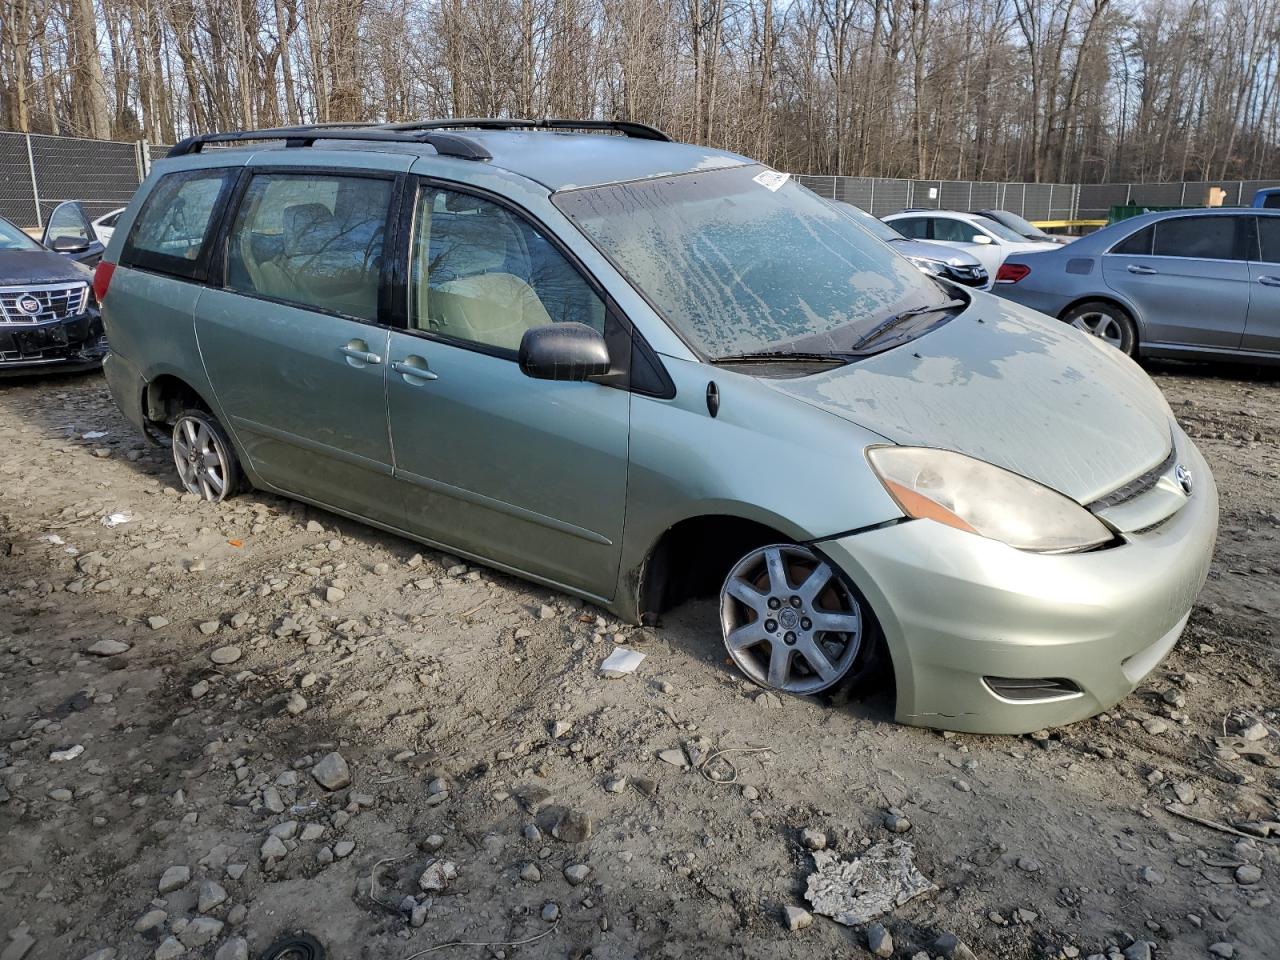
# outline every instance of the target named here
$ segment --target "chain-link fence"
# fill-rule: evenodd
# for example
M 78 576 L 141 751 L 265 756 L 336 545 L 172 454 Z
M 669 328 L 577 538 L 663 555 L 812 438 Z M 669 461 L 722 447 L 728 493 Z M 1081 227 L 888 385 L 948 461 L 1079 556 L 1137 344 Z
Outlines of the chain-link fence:
M 800 175 L 798 181 L 823 196 L 852 203 L 879 217 L 910 208 L 975 210 L 1003 208 L 1033 221 L 1091 219 L 1105 219 L 1112 205 L 1205 206 L 1215 185 L 1224 191 L 1223 205 L 1249 205 L 1257 188 L 1280 185 L 1280 180 L 1138 184 L 1050 184 L 955 181 Z M 55 205 L 67 199 L 81 200 L 94 218 L 127 203 L 154 161 L 166 156 L 169 146 L 142 141 L 122 142 L 0 132 L 0 215 L 26 228 L 40 228 Z
M 41 228 L 54 207 L 66 200 L 82 200 L 88 215 L 95 218 L 127 204 L 149 169 L 152 159 L 167 152 L 168 147 L 138 142 L 122 142 L 44 135 L 0 132 L 0 215 L 25 228 Z

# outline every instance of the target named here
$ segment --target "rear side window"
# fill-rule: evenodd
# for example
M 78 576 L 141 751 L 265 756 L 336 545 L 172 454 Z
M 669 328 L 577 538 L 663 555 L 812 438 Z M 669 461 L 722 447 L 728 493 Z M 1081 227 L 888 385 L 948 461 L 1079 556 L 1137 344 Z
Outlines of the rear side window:
M 1275 209 L 1280 208 L 1280 192 L 1273 192 L 1265 196 L 1262 206 L 1265 208 Z
M 899 219 L 889 222 L 889 225 L 905 237 L 912 239 L 929 239 L 929 222 L 927 218 L 914 217 L 910 218 Z
M 219 210 L 238 171 L 229 167 L 174 173 L 162 177 L 145 201 L 131 231 L 120 261 L 124 266 L 133 266 L 191 279 L 203 279 L 207 265 L 209 242 Z
M 1154 228 L 1149 226 L 1135 232 L 1112 248 L 1110 253 L 1121 255 L 1130 255 L 1147 256 L 1151 255 L 1154 232 Z
M 342 175 L 256 174 L 244 194 L 226 241 L 226 287 L 237 291 L 370 321 L 377 321 L 379 289 L 392 180 Z
M 1237 234 L 1247 218 L 1224 216 L 1201 216 L 1197 217 L 1182 217 L 1159 221 L 1155 226 L 1153 255 L 1160 256 L 1202 259 L 1243 259 L 1238 253 L 1240 246 L 1237 242 Z
M 1258 225 L 1261 250 L 1261 261 L 1280 264 L 1280 217 L 1272 216 L 1258 217 Z

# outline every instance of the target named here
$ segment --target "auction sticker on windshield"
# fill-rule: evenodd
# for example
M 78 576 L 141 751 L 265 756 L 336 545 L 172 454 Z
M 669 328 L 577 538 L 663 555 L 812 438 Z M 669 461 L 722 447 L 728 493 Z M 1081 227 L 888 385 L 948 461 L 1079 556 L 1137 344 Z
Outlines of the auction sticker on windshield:
M 752 179 L 758 183 L 770 190 L 776 192 L 788 181 L 790 174 L 776 171 L 764 171 Z

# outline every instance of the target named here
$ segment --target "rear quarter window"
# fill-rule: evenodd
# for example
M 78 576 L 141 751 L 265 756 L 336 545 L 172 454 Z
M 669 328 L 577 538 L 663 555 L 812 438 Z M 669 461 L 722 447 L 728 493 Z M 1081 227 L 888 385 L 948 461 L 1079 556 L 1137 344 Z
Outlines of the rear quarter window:
M 189 279 L 204 279 L 211 239 L 217 219 L 238 169 L 218 168 L 172 173 L 162 177 L 145 200 L 131 230 L 120 260 L 122 265 L 142 268 Z

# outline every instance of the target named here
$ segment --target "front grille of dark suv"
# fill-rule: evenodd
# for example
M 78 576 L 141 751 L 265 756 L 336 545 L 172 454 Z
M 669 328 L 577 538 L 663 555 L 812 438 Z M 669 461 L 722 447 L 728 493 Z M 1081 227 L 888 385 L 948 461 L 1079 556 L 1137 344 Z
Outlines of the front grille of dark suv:
M 36 324 L 66 319 L 83 313 L 88 301 L 89 287 L 87 282 L 76 281 L 53 284 L 13 286 L 0 287 L 0 323 L 13 324 Z

